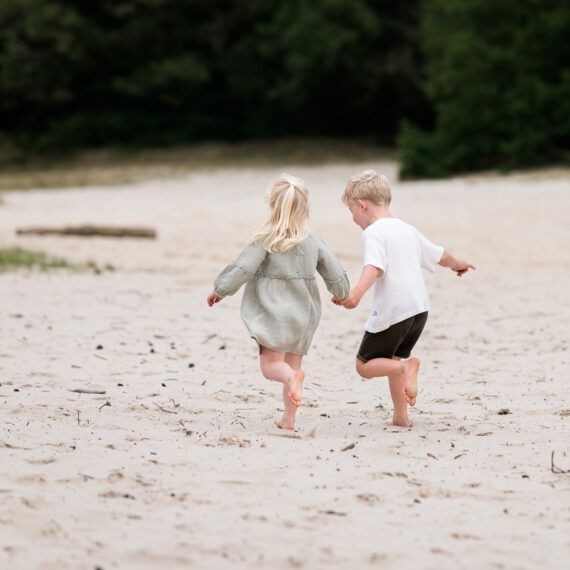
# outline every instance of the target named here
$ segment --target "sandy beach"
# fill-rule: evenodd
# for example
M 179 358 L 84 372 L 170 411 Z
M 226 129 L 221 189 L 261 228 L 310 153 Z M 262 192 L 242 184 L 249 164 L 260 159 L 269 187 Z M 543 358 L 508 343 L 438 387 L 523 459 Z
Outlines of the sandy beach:
M 506 176 L 474 176 L 443 181 L 397 182 L 394 162 L 215 170 L 121 186 L 5 192 L 0 207 L 0 244 L 42 250 L 78 263 L 113 264 L 115 271 L 13 271 L 0 273 L 0 406 L 0 568 L 14 570 L 144 570 L 249 568 L 564 569 L 570 559 L 570 411 L 569 382 L 570 170 Z M 262 379 L 256 349 L 239 318 L 240 293 L 209 309 L 205 301 L 217 273 L 237 256 L 266 215 L 263 197 L 271 180 L 283 170 L 305 179 L 311 191 L 311 228 L 337 253 L 354 284 L 361 270 L 361 232 L 340 200 L 346 179 L 362 168 L 375 168 L 393 180 L 393 213 L 478 268 L 461 279 L 443 268 L 426 276 L 432 307 L 428 324 L 415 352 L 422 362 L 418 403 L 410 412 L 411 429 L 389 427 L 391 403 L 386 380 L 360 380 L 353 367 L 371 302 L 371 293 L 354 312 L 334 306 L 321 281 L 323 316 L 306 363 L 305 397 L 294 434 L 276 429 L 272 419 L 279 414 L 281 385 Z M 83 223 L 151 226 L 159 232 L 157 240 L 15 236 L 16 228 L 34 225 L 57 226 Z

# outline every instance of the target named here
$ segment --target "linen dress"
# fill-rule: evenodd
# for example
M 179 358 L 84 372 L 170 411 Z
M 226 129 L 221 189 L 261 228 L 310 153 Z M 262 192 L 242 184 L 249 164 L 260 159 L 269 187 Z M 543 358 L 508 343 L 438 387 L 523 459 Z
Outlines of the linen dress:
M 241 306 L 241 316 L 251 336 L 260 345 L 282 353 L 287 352 L 306 355 L 321 317 L 321 304 L 316 278 L 317 272 L 321 275 L 329 292 L 338 298 L 345 298 L 349 292 L 349 281 L 339 261 L 324 242 L 311 232 L 305 239 L 289 252 L 270 253 L 257 244 L 249 244 L 234 262 L 227 266 L 218 276 L 214 285 L 215 292 L 222 297 L 236 293 L 242 285 L 246 284 Z

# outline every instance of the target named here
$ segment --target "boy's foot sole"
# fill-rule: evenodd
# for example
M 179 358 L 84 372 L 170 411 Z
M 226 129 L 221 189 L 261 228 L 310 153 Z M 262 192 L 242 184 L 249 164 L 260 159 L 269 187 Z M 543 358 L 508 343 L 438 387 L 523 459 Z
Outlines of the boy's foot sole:
M 404 393 L 407 401 L 409 405 L 414 406 L 416 402 L 418 389 L 417 380 L 420 364 L 420 362 L 417 358 L 413 357 L 406 362 L 406 371 Z

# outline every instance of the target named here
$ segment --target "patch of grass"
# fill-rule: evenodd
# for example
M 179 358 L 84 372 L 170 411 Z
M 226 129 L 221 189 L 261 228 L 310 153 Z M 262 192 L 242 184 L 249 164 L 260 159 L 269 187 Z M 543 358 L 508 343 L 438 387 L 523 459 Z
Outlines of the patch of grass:
M 116 267 L 110 263 L 106 263 L 100 267 L 96 262 L 92 261 L 88 261 L 84 267 L 88 269 L 93 271 L 94 273 L 99 274 L 103 272 L 112 272 L 116 271 Z
M 9 269 L 24 268 L 30 268 L 43 270 L 67 268 L 73 268 L 74 266 L 64 259 L 50 256 L 43 252 L 31 250 L 27 250 L 19 247 L 11 247 L 9 248 L 0 248 L 0 271 L 4 271 Z
M 117 270 L 112 264 L 108 263 L 100 265 L 93 261 L 89 261 L 84 264 L 79 264 L 71 263 L 62 258 L 51 256 L 43 252 L 34 250 L 29 250 L 18 247 L 10 247 L 8 248 L 0 248 L 0 272 L 19 269 L 32 269 L 44 271 L 58 269 L 67 269 L 77 271 L 82 271 L 87 270 L 99 274 L 103 272 L 111 272 Z
M 36 188 L 60 188 L 93 185 L 114 185 L 158 178 L 174 177 L 210 169 L 288 165 L 315 165 L 336 162 L 345 163 L 387 159 L 393 159 L 396 152 L 366 139 L 322 139 L 287 139 L 230 143 L 204 143 L 166 149 L 129 150 L 115 149 L 69 153 L 62 157 L 27 157 L 5 161 L 0 172 L 0 191 Z

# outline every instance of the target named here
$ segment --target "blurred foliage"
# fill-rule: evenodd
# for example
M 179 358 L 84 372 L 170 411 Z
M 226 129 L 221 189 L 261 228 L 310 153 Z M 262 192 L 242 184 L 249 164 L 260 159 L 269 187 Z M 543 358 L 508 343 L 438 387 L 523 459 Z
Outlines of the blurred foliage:
M 64 0 L 0 0 L 0 131 L 0 138 L 21 148 L 37 150 L 118 145 L 149 146 L 177 144 L 197 140 L 258 138 L 291 135 L 322 135 L 331 136 L 373 134 L 382 142 L 393 141 L 402 117 L 421 122 L 430 112 L 421 88 L 418 22 L 420 0 L 398 3 L 387 0 L 289 0 L 103 0 L 81 3 Z
M 399 134 L 403 176 L 443 176 L 467 170 L 525 167 L 567 159 L 570 145 L 570 5 L 567 0 L 412 0 L 405 2 L 378 0 L 107 0 L 81 3 L 68 0 L 0 0 L 0 161 L 11 162 L 23 153 L 111 147 L 144 148 L 185 144 L 197 141 L 260 139 L 283 137 L 374 137 L 377 143 L 393 144 Z
M 0 248 L 0 272 L 10 269 L 23 268 L 32 268 L 44 270 L 51 269 L 74 268 L 64 259 L 50 256 L 42 252 L 24 249 L 19 247 L 10 247 L 8 248 Z
M 0 247 L 0 272 L 22 269 L 31 269 L 44 271 L 58 269 L 64 269 L 76 271 L 89 271 L 98 274 L 105 272 L 112 272 L 117 269 L 111 264 L 107 263 L 100 265 L 93 261 L 88 261 L 82 264 L 72 263 L 63 258 L 52 256 L 44 252 L 35 250 L 30 250 L 19 247 Z
M 498 167 L 503 169 L 534 166 L 547 162 L 560 162 L 569 159 L 570 141 L 570 4 L 567 0 L 499 0 L 488 2 L 477 0 L 432 0 L 426 2 L 422 28 L 422 41 L 427 60 L 425 90 L 435 109 L 435 123 L 423 129 L 404 121 L 400 141 L 403 177 L 446 176 L 457 172 Z

